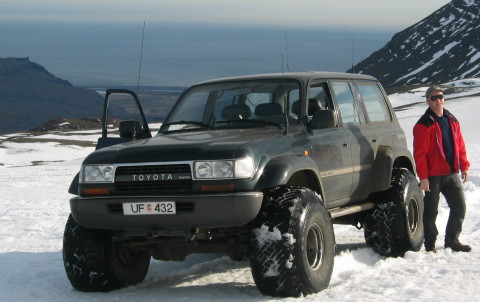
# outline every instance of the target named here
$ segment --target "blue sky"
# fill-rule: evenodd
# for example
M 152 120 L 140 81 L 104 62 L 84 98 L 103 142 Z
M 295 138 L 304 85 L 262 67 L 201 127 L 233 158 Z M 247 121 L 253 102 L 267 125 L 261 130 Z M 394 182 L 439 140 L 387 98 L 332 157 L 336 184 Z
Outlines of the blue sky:
M 98 23 L 153 22 L 249 25 L 255 26 L 262 25 L 292 27 L 360 28 L 391 30 L 401 30 L 421 20 L 450 1 L 446 0 L 430 0 L 426 1 L 412 0 L 395 1 L 381 0 L 244 0 L 128 0 L 0 0 L 0 21 L 50 21 Z

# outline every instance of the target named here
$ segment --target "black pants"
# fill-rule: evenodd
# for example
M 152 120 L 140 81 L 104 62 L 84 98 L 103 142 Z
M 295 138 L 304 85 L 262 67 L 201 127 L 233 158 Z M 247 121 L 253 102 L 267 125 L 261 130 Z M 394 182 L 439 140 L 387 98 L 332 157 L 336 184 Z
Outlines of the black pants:
M 451 243 L 457 241 L 462 230 L 462 226 L 466 211 L 466 205 L 459 175 L 454 173 L 449 175 L 441 176 L 429 176 L 429 182 L 430 192 L 425 192 L 424 205 L 425 203 L 424 215 L 425 242 L 435 242 L 438 232 L 435 221 L 438 214 L 438 208 L 440 196 L 440 192 L 444 195 L 447 203 L 450 209 L 449 217 L 446 228 L 445 243 Z

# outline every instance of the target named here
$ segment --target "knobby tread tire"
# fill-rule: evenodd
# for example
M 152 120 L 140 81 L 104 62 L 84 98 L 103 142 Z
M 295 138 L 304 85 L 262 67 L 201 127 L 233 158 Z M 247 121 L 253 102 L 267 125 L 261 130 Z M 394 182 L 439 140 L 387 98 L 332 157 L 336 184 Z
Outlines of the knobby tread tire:
M 75 289 L 87 292 L 106 292 L 117 289 L 143 281 L 147 273 L 151 255 L 147 254 L 136 255 L 130 264 L 123 264 L 115 257 L 116 253 L 116 246 L 112 241 L 111 232 L 102 230 L 95 230 L 87 229 L 77 224 L 70 214 L 65 227 L 63 242 L 63 258 L 65 270 L 68 278 Z
M 382 255 L 389 257 L 397 257 L 402 256 L 409 250 L 418 251 L 423 241 L 423 195 L 418 187 L 418 183 L 414 175 L 406 169 L 394 169 L 392 175 L 392 180 L 390 189 L 377 195 L 377 206 L 366 218 L 364 224 L 364 231 L 366 242 L 377 252 Z
M 328 286 L 333 268 L 333 262 L 335 246 L 335 242 L 332 225 L 328 214 L 324 207 L 320 197 L 310 190 L 296 187 L 279 187 L 270 191 L 265 198 L 261 212 L 254 222 L 250 251 L 250 265 L 255 282 L 261 293 L 265 295 L 287 297 L 297 297 L 314 293 L 322 290 Z M 306 258 L 306 233 L 313 224 L 321 231 L 323 240 L 322 245 L 325 250 L 322 255 L 322 265 L 314 271 L 310 267 Z

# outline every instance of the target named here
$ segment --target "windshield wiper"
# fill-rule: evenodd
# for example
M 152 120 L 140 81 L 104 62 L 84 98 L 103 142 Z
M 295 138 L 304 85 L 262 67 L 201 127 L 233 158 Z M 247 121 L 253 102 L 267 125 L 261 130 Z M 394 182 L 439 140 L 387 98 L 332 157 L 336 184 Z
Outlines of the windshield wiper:
M 183 121 L 179 121 L 167 123 L 162 124 L 161 128 L 159 129 L 161 130 L 165 129 L 167 127 L 174 125 L 183 125 L 181 124 L 189 125 L 193 125 L 198 126 L 202 128 L 208 129 L 212 129 L 211 126 L 202 122 L 196 121 L 189 121 L 181 120 Z M 178 130 L 190 130 L 193 128 L 186 128 L 188 129 L 183 128 L 181 129 L 175 129 L 175 131 Z
M 279 123 L 271 122 L 266 120 L 260 119 L 234 119 L 236 120 L 218 121 L 215 123 L 219 124 L 238 123 L 258 123 L 276 126 L 277 127 L 280 129 L 282 129 L 281 125 Z

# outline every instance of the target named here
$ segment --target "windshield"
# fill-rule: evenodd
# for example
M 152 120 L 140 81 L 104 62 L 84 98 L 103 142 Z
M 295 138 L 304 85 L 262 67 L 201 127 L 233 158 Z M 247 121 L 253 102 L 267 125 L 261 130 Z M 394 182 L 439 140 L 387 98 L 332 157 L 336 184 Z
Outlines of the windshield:
M 173 109 L 167 120 L 163 124 L 160 131 L 196 130 L 234 128 L 263 127 L 274 127 L 281 128 L 285 126 L 286 121 L 285 110 L 287 114 L 289 124 L 298 123 L 298 117 L 294 109 L 292 113 L 293 104 L 300 99 L 300 85 L 298 81 L 283 79 L 273 80 L 255 80 L 219 83 L 206 85 L 196 86 L 186 92 Z

